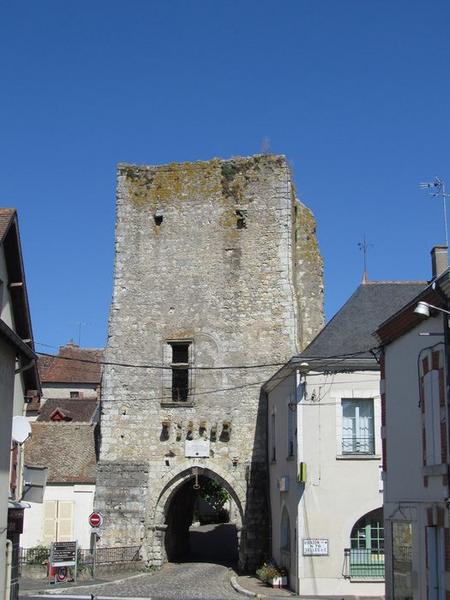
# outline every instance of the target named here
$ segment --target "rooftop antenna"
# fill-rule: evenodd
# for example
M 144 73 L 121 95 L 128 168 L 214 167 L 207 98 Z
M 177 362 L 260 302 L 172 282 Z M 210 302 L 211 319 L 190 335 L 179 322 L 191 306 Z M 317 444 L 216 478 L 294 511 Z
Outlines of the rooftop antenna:
M 270 154 L 271 149 L 271 145 L 270 138 L 266 136 L 266 137 L 263 138 L 261 144 L 261 151 L 260 149 L 261 154 L 265 155 Z
M 368 248 L 374 244 L 370 244 L 366 241 L 366 237 L 364 233 L 363 242 L 358 242 L 358 246 L 359 248 L 363 253 L 363 260 L 364 270 L 363 274 L 362 283 L 366 283 L 368 281 L 367 264 L 367 256 Z
M 421 189 L 425 189 L 429 190 L 429 194 L 434 197 L 442 197 L 443 203 L 444 224 L 445 230 L 445 243 L 448 248 L 448 234 L 447 217 L 446 202 L 446 198 L 450 196 L 446 191 L 445 182 L 436 176 L 432 182 L 422 182 L 419 184 Z
M 79 321 L 75 323 L 78 325 L 78 346 L 81 346 L 81 337 L 82 327 L 83 325 L 87 325 L 87 323 L 83 321 Z

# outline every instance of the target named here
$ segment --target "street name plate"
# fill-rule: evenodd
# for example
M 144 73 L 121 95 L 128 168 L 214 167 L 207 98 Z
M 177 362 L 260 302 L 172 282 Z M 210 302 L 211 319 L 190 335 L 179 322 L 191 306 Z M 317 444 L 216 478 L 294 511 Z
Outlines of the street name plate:
M 185 440 L 185 457 L 210 457 L 210 444 L 209 440 Z
M 51 565 L 58 566 L 75 566 L 77 561 L 77 541 L 71 541 L 69 542 L 56 542 L 52 543 L 51 551 L 50 560 Z
M 303 538 L 303 556 L 328 556 L 328 539 L 323 539 Z

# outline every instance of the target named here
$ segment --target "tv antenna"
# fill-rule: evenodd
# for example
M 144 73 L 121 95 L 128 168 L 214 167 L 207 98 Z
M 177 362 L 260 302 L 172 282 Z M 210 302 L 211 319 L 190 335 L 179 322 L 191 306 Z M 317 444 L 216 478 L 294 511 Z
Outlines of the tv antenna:
M 445 243 L 448 248 L 448 231 L 447 220 L 446 199 L 450 194 L 446 192 L 445 182 L 436 176 L 432 182 L 420 182 L 420 189 L 427 189 L 430 195 L 434 197 L 442 197 L 443 205 L 444 222 L 445 232 Z
M 366 241 L 366 237 L 364 233 L 363 242 L 358 242 L 358 246 L 359 248 L 363 253 L 363 262 L 364 268 L 362 282 L 365 283 L 368 281 L 367 264 L 367 258 L 368 248 L 374 245 L 370 244 Z

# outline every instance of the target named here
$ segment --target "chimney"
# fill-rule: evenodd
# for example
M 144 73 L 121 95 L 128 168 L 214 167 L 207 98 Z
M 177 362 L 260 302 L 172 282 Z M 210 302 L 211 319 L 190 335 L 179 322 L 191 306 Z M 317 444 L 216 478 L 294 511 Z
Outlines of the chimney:
M 448 267 L 448 246 L 444 245 L 437 245 L 432 248 L 431 252 L 432 262 L 432 279 L 434 279 L 443 273 Z

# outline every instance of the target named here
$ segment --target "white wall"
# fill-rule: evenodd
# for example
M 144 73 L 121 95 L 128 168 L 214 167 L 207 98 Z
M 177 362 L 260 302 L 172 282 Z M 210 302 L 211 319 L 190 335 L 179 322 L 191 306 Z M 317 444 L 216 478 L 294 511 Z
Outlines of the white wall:
M 13 396 L 15 357 L 15 353 L 12 347 L 5 342 L 0 337 L 0 405 L 1 409 L 0 428 L 0 598 L 4 598 L 5 588 L 5 557 L 9 486 L 10 471 L 11 441 L 11 434 L 13 411 Z
M 285 504 L 289 511 L 291 522 L 291 557 L 293 562 L 298 562 L 298 583 L 291 576 L 290 586 L 301 594 L 346 594 L 379 595 L 384 592 L 384 582 L 358 583 L 343 577 L 344 549 L 350 547 L 350 533 L 355 522 L 366 513 L 382 506 L 380 470 L 381 456 L 379 372 L 366 371 L 346 374 L 324 375 L 317 373 L 308 374 L 306 382 L 306 400 L 301 402 L 297 409 L 298 449 L 297 460 L 286 460 L 286 454 L 283 450 L 287 437 L 287 409 L 288 398 L 295 386 L 295 373 L 281 383 L 269 396 L 269 422 L 271 413 L 275 409 L 277 416 L 277 440 L 281 447 L 276 463 L 270 465 L 270 492 L 273 530 L 272 549 L 274 559 L 279 563 L 282 558 L 279 548 L 280 538 L 279 531 L 282 508 Z M 376 450 L 375 455 L 342 456 L 341 445 L 342 410 L 341 399 L 352 398 L 374 398 L 374 406 Z M 329 540 L 329 556 L 303 557 L 303 538 L 324 538 Z M 307 485 L 298 484 L 296 477 L 298 464 L 302 461 L 307 463 Z M 280 492 L 277 488 L 277 480 L 286 473 L 290 479 L 289 492 Z M 296 556 L 293 548 L 297 539 Z M 296 572 L 291 565 L 291 574 Z
M 41 504 L 31 503 L 31 508 L 25 510 L 24 527 L 24 532 L 21 537 L 21 546 L 25 548 L 34 547 L 43 543 L 44 521 L 44 505 L 46 501 L 58 500 L 68 502 L 73 502 L 74 507 L 72 532 L 73 536 L 72 540 L 77 540 L 82 548 L 89 548 L 91 528 L 88 523 L 88 517 L 93 511 L 93 501 L 95 489 L 95 484 L 77 484 L 73 485 L 69 484 L 64 485 L 58 484 L 47 484 L 44 496 L 44 503 Z
M 387 466 L 384 495 L 385 509 L 386 551 L 386 596 L 388 600 L 392 598 L 392 566 L 391 529 L 394 521 L 411 522 L 413 539 L 412 572 L 413 596 L 414 600 L 421 600 L 427 596 L 425 536 L 425 528 L 427 524 L 427 508 L 439 505 L 445 511 L 447 528 L 447 507 L 445 499 L 448 495 L 448 487 L 442 483 L 442 475 L 428 476 L 428 486 L 424 487 L 423 480 L 424 473 L 422 447 L 422 416 L 419 401 L 419 369 L 418 360 L 421 350 L 444 341 L 442 315 L 425 320 L 412 330 L 385 347 L 385 365 L 386 423 L 385 431 L 386 439 Z M 431 336 L 420 336 L 424 332 L 442 334 Z M 439 345 L 435 350 L 443 350 L 443 345 Z
M 70 398 L 70 392 L 75 391 L 80 392 L 80 396 L 86 399 L 97 398 L 97 390 L 98 386 L 93 384 L 67 383 L 69 384 L 57 383 L 56 384 L 50 383 L 42 383 L 42 396 L 41 403 L 50 398 Z

